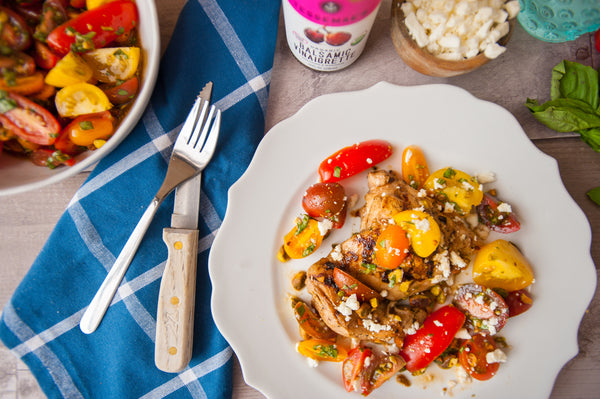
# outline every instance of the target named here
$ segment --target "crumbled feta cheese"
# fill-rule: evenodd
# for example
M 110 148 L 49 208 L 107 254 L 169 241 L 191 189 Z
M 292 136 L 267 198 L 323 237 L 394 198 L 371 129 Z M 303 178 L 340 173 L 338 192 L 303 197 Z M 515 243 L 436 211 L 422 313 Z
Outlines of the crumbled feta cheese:
M 409 327 L 404 329 L 403 331 L 404 331 L 406 335 L 414 335 L 419 328 L 420 326 L 418 322 L 416 321 Z
M 420 189 L 417 194 L 418 197 L 421 198 L 426 197 L 427 195 L 427 193 L 425 189 Z
M 319 363 L 319 361 L 308 357 L 307 356 L 306 360 L 309 367 L 314 368 L 318 367 Z
M 383 331 L 388 331 L 392 330 L 390 325 L 385 325 L 379 324 L 369 319 L 362 319 L 363 326 L 368 330 L 372 332 L 377 333 Z
M 504 212 L 508 213 L 512 212 L 512 207 L 508 204 L 503 202 L 499 204 L 497 210 L 500 212 Z
M 442 273 L 443 278 L 447 279 L 450 275 L 451 271 L 450 264 L 450 260 L 448 255 L 448 251 L 446 249 L 446 251 L 439 253 L 436 254 L 433 258 L 433 260 L 436 264 L 437 270 Z
M 318 222 L 318 228 L 320 233 L 323 237 L 330 231 L 333 226 L 333 224 L 331 220 L 327 219 L 323 219 L 323 220 Z
M 462 339 L 471 339 L 472 337 L 466 329 L 467 328 L 462 328 L 458 330 L 455 336 L 455 338 Z
M 430 223 L 428 219 L 427 218 L 421 219 L 416 218 L 411 221 L 413 221 L 416 228 L 424 233 L 430 230 Z
M 341 301 L 341 302 L 335 309 L 348 318 L 351 316 L 352 312 L 359 309 L 360 305 L 357 298 L 356 294 L 351 294 L 345 301 Z
M 450 260 L 451 264 L 455 266 L 460 269 L 461 269 L 467 266 L 467 264 L 456 252 L 452 251 L 451 250 L 450 256 Z
M 343 258 L 340 245 L 336 245 L 333 250 L 330 254 L 331 259 L 336 262 L 341 262 Z
M 488 171 L 484 171 L 477 174 L 476 175 L 478 182 L 482 183 L 482 184 L 494 182 L 496 180 L 496 176 L 494 172 Z
M 407 0 L 400 6 L 405 16 L 405 24 L 411 36 L 420 48 L 425 48 L 432 54 L 443 59 L 460 60 L 473 57 L 482 52 L 489 58 L 495 58 L 504 52 L 505 48 L 497 44 L 498 40 L 507 35 L 509 26 L 507 20 L 517 17 L 520 8 L 518 0 L 462 0 L 458 1 L 446 0 Z
M 506 354 L 500 349 L 496 349 L 496 350 L 487 353 L 486 356 L 486 361 L 489 363 L 501 363 L 506 362 L 507 358 Z
M 436 325 L 438 327 L 443 327 L 443 323 L 442 323 L 438 320 L 437 319 L 433 321 L 434 325 Z

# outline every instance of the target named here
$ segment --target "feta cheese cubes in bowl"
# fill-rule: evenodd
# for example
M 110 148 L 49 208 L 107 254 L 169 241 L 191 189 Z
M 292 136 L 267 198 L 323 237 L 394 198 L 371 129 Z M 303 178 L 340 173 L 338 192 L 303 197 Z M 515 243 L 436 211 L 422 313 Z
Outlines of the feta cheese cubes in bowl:
M 430 76 L 445 77 L 460 75 L 472 71 L 504 53 L 520 8 L 518 0 L 392 0 L 392 39 L 398 53 L 405 63 L 417 71 Z

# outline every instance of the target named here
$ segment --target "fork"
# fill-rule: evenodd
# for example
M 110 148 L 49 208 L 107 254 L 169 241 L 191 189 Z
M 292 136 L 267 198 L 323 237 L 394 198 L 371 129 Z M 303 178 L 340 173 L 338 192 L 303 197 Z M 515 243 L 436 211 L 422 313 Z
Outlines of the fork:
M 137 224 L 111 269 L 80 320 L 80 330 L 86 334 L 90 334 L 96 330 L 111 302 L 158 208 L 165 198 L 179 185 L 200 173 L 209 162 L 214 152 L 218 138 L 222 112 L 213 105 L 208 110 L 208 102 L 204 101 L 198 96 L 175 142 L 165 178 L 161 186 Z

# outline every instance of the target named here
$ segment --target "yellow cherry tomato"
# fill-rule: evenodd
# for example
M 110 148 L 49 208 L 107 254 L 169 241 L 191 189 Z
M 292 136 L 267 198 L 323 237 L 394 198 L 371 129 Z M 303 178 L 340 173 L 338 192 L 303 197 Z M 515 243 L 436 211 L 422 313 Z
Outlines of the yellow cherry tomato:
M 53 68 L 49 70 L 45 78 L 45 83 L 52 86 L 59 87 L 64 87 L 75 84 L 89 81 L 93 75 L 92 68 L 78 55 L 70 52 L 59 60 Z
M 283 249 L 288 256 L 293 259 L 297 259 L 305 257 L 312 253 L 322 244 L 323 236 L 320 230 L 318 221 L 307 216 L 309 215 L 304 215 L 296 219 L 297 224 L 289 233 L 285 235 L 284 240 Z
M 423 185 L 429 176 L 429 169 L 423 152 L 419 146 L 411 145 L 405 148 L 402 155 L 401 169 L 403 180 L 412 187 L 419 190 Z
M 105 111 L 111 109 L 112 105 L 103 91 L 96 86 L 86 83 L 78 83 L 64 88 L 57 92 L 55 99 L 55 103 L 58 113 L 63 117 L 73 118 L 80 115 Z
M 498 239 L 482 247 L 476 255 L 473 266 L 473 280 L 478 284 L 491 288 L 499 288 L 509 291 L 514 291 L 522 289 L 533 283 L 534 279 L 534 273 L 529 263 L 518 249 L 512 244 L 506 240 Z
M 115 48 L 102 48 L 90 51 L 82 55 L 91 67 L 93 72 L 93 76 L 98 80 L 105 83 L 114 83 L 127 80 L 134 76 L 138 68 L 140 60 L 140 47 L 117 47 Z
M 347 358 L 347 350 L 342 346 L 327 340 L 317 339 L 309 339 L 300 342 L 297 347 L 298 352 L 304 356 L 320 361 L 340 362 Z
M 408 210 L 397 213 L 393 217 L 395 223 L 408 233 L 408 235 L 412 249 L 417 255 L 424 258 L 432 254 L 438 246 L 441 240 L 441 232 L 438 224 L 432 216 L 422 211 L 414 210 Z
M 483 192 L 481 184 L 473 177 L 462 171 L 449 167 L 438 170 L 430 175 L 424 184 L 425 189 L 433 192 L 439 197 L 443 197 L 444 201 L 454 207 L 455 210 L 462 214 L 468 213 L 472 207 L 480 204 L 483 198 Z

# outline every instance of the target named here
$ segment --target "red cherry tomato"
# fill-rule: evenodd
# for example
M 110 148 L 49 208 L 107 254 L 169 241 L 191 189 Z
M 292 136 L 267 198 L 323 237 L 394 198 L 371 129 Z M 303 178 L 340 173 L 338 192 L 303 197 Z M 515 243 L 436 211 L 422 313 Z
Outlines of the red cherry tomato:
M 41 42 L 36 40 L 34 44 L 35 51 L 34 54 L 35 62 L 39 67 L 43 69 L 48 70 L 52 69 L 56 64 L 60 58 L 60 57 L 51 51 L 45 44 Z
M 0 16 L 3 22 L 0 28 L 0 44 L 14 51 L 19 51 L 27 49 L 31 43 L 31 35 L 25 20 L 20 15 L 8 8 L 0 6 Z
M 469 340 L 463 343 L 459 352 L 459 362 L 464 369 L 474 378 L 481 381 L 490 379 L 494 376 L 499 368 L 499 363 L 488 363 L 487 358 L 486 360 L 487 353 L 492 352 L 497 349 L 494 339 L 488 335 L 476 334 Z
M 122 35 L 126 35 L 139 24 L 136 4 L 127 0 L 116 0 L 104 4 L 96 8 L 87 11 L 59 26 L 48 35 L 47 40 L 49 47 L 58 54 L 65 55 L 70 51 L 83 52 L 106 46 Z
M 134 76 L 117 86 L 105 89 L 103 89 L 109 100 L 113 105 L 119 105 L 124 104 L 133 100 L 136 95 L 138 90 L 139 84 L 138 78 Z
M 9 92 L 0 92 L 0 101 L 3 111 L 0 115 L 0 124 L 5 128 L 16 135 L 35 144 L 46 145 L 50 145 L 55 142 L 61 129 L 60 125 L 56 119 L 51 113 L 41 106 L 21 95 Z
M 502 329 L 506 323 L 508 316 L 508 307 L 502 297 L 493 290 L 477 284 L 464 284 L 457 289 L 453 303 L 459 309 L 467 314 L 468 318 L 466 324 L 466 328 L 472 333 L 480 333 L 493 335 Z
M 378 298 L 381 296 L 376 292 L 363 283 L 349 274 L 336 267 L 333 272 L 333 276 L 336 286 L 348 296 L 355 294 L 357 295 L 357 299 L 362 302 L 367 301 L 373 298 Z
M 319 166 L 319 173 L 321 182 L 335 182 L 352 176 L 378 164 L 392 155 L 392 145 L 386 141 L 380 140 L 370 140 L 355 144 L 351 146 L 343 148 L 325 159 Z
M 408 250 L 410 246 L 410 242 L 405 231 L 401 226 L 390 224 L 381 232 L 376 241 L 375 248 L 375 261 L 377 265 L 387 269 L 394 269 L 401 265 L 408 254 Z
M 345 220 L 346 208 L 346 198 L 344 188 L 338 183 L 315 183 L 307 189 L 302 199 L 302 206 L 309 216 L 316 218 L 325 218 L 338 223 L 337 227 L 341 227 Z
M 400 353 L 406 362 L 406 369 L 412 373 L 425 368 L 449 346 L 457 332 L 463 325 L 465 321 L 465 316 L 460 310 L 455 307 L 450 305 L 446 305 L 431 313 L 424 322 L 422 327 L 414 334 L 406 336 L 403 347 Z
M 352 349 L 348 352 L 348 356 L 344 361 L 342 365 L 343 376 L 343 380 L 345 388 L 348 392 L 352 392 L 357 388 L 363 389 L 361 388 L 366 385 L 365 376 L 365 360 L 373 355 L 372 351 L 370 349 L 362 347 L 357 347 Z
M 532 299 L 529 293 L 526 290 L 522 289 L 521 290 L 513 291 L 509 292 L 504 299 L 509 309 L 509 317 L 513 317 L 525 312 L 531 308 L 533 303 Z
M 501 233 L 509 233 L 517 231 L 520 229 L 520 224 L 515 215 L 512 211 L 508 212 L 504 212 L 499 209 L 500 201 L 488 193 L 484 193 L 482 201 L 476 208 L 480 221 L 492 230 Z

